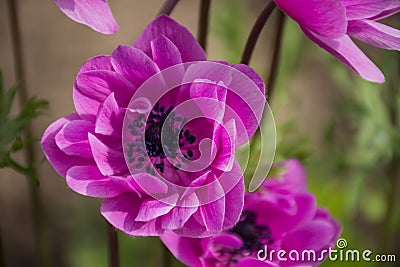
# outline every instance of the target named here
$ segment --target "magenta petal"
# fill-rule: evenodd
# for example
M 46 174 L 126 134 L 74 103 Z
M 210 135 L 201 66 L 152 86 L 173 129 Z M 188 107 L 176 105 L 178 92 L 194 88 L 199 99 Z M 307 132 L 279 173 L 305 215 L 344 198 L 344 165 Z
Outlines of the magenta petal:
M 400 12 L 400 1 L 391 1 L 391 3 L 387 8 L 377 15 L 373 17 L 368 18 L 368 19 L 373 20 L 380 20 L 396 14 L 399 12 Z M 387 0 L 389 1 L 391 0 Z
M 199 258 L 203 255 L 203 250 L 201 244 L 201 239 L 188 238 L 180 236 L 175 233 L 170 231 L 165 231 L 167 232 L 160 237 L 163 242 L 168 248 L 175 257 L 185 264 L 192 267 L 201 267 L 202 265 Z
M 171 211 L 174 207 L 173 205 L 167 204 L 162 202 L 162 201 L 154 199 L 148 199 L 144 201 L 143 201 L 137 216 L 135 220 L 138 221 L 146 222 L 166 214 Z M 177 196 L 171 196 L 176 199 L 177 199 Z M 167 200 L 170 201 L 172 200 Z
M 303 28 L 304 33 L 313 41 L 337 58 L 357 73 L 363 78 L 369 81 L 380 83 L 383 83 L 385 80 L 384 76 L 374 63 L 361 51 L 347 35 L 343 37 L 336 39 L 331 39 L 316 35 L 304 29 Z
M 283 164 L 279 165 L 279 168 L 284 168 L 285 172 L 281 177 L 273 178 L 269 178 L 263 183 L 263 187 L 268 190 L 275 192 L 285 191 L 288 192 L 307 192 L 307 181 L 306 172 L 300 161 L 296 159 L 291 159 L 284 162 Z
M 93 159 L 88 159 L 77 156 L 71 156 L 66 154 L 57 146 L 56 142 L 55 137 L 65 124 L 71 121 L 75 120 L 79 120 L 81 118 L 76 114 L 71 114 L 67 116 L 56 121 L 49 126 L 44 133 L 41 142 L 43 150 L 47 158 L 50 163 L 60 176 L 65 177 L 68 169 L 74 166 L 79 166 L 94 165 Z
M 106 34 L 111 34 L 117 31 L 119 27 L 114 18 L 112 14 L 108 4 L 106 0 L 84 0 L 86 1 L 78 0 L 53 0 L 58 5 L 62 12 L 75 21 L 84 24 L 101 33 Z
M 130 46 L 119 46 L 113 51 L 111 62 L 116 72 L 123 76 L 135 85 L 139 86 L 146 80 L 159 71 L 158 67 L 150 57 L 140 50 Z
M 66 176 L 66 180 L 69 187 L 76 192 L 83 195 L 92 197 L 105 198 L 115 197 L 123 192 L 117 185 L 113 183 L 112 178 L 103 176 L 100 172 L 97 167 L 93 166 L 77 166 L 69 169 Z
M 374 21 L 364 20 L 357 21 L 349 21 L 348 34 L 353 37 L 368 44 L 381 48 L 391 50 L 400 50 L 400 30 L 396 29 Z
M 279 266 L 272 263 L 260 261 L 260 260 L 253 258 L 245 258 L 241 260 L 234 266 L 237 267 L 279 267 Z
M 186 203 L 184 200 L 181 204 L 183 207 L 178 206 L 173 209 L 166 215 L 161 218 L 161 226 L 163 229 L 174 230 L 181 228 L 198 209 L 198 206 L 194 205 L 192 207 L 188 207 L 184 206 Z M 188 204 L 192 204 L 196 202 L 198 203 L 197 197 L 193 194 L 188 196 L 187 195 L 188 201 L 187 199 Z
M 244 179 L 240 179 L 238 183 L 225 195 L 225 216 L 223 226 L 224 229 L 229 229 L 233 227 L 238 221 L 242 212 L 244 203 L 244 191 L 245 193 Z M 236 174 L 233 175 L 242 175 L 239 165 L 236 161 L 231 172 Z
M 147 55 L 151 56 L 150 46 L 151 41 L 162 35 L 166 36 L 170 40 L 172 41 L 179 50 L 182 58 L 182 62 L 201 61 L 206 60 L 206 56 L 204 51 L 195 38 L 187 29 L 169 17 L 164 15 L 159 17 L 150 23 L 141 35 L 137 39 L 133 46 L 145 52 Z
M 118 175 L 128 173 L 128 168 L 123 155 L 122 151 L 118 151 L 108 146 L 102 142 L 94 135 L 89 133 L 89 141 L 93 155 L 95 161 L 99 169 L 103 175 L 108 176 Z
M 68 155 L 72 155 L 87 158 L 93 158 L 90 146 L 88 140 L 88 133 L 94 131 L 94 126 L 91 122 L 83 120 L 73 120 L 73 121 L 66 123 L 60 131 L 56 134 L 55 138 L 57 146 L 65 153 Z
M 124 117 L 123 113 L 120 110 L 116 100 L 113 93 L 106 98 L 102 106 L 99 111 L 96 121 L 95 132 L 99 134 L 103 134 L 104 135 L 117 137 L 121 138 L 123 121 Z
M 346 32 L 347 24 L 345 7 L 337 0 L 323 0 L 325 1 L 317 0 L 275 0 L 276 4 L 286 13 L 298 23 L 302 28 L 306 28 L 318 34 L 326 37 L 335 38 L 343 36 Z
M 182 63 L 182 58 L 180 52 L 176 46 L 173 42 L 163 35 L 160 36 L 151 41 L 151 45 L 152 55 L 154 61 L 158 66 L 162 70 L 168 67 Z
M 223 85 L 218 85 L 208 80 L 194 82 L 190 87 L 190 95 L 194 100 L 194 101 L 203 113 L 205 118 L 209 118 L 214 120 L 220 123 L 222 123 L 224 115 L 227 90 Z
M 384 10 L 385 10 L 395 1 L 389 0 L 340 0 L 346 8 L 346 13 L 348 20 L 357 20 L 361 19 L 370 18 L 379 14 Z
M 207 230 L 211 233 L 217 233 L 223 231 L 223 226 L 225 214 L 225 196 L 224 196 L 212 202 L 207 204 L 203 204 L 200 208 L 200 213 L 196 215 L 201 215 L 201 221 L 205 226 Z M 214 182 L 207 185 L 208 195 L 212 197 L 216 195 L 223 195 L 223 189 L 219 182 Z
M 159 178 L 147 173 L 141 173 L 139 174 L 135 174 L 133 179 L 137 184 L 140 190 L 145 192 L 145 193 L 153 195 L 160 194 L 166 194 L 168 191 L 168 185 L 165 183 Z
M 95 70 L 104 70 L 113 71 L 113 68 L 111 62 L 111 56 L 109 55 L 100 55 L 89 59 L 83 64 L 78 73 L 78 75 L 81 73 L 90 71 Z
M 261 199 L 253 201 L 255 202 L 245 204 L 245 209 L 252 210 L 259 214 L 258 222 L 262 225 L 268 225 L 275 237 L 279 237 L 283 234 L 289 231 L 302 223 L 307 222 L 312 220 L 316 212 L 316 202 L 314 197 L 310 194 L 302 194 L 294 197 L 296 206 L 292 207 L 298 210 L 293 214 L 289 214 L 282 210 L 287 209 L 284 201 L 280 201 L 274 202 L 267 200 Z M 287 199 L 283 198 L 282 200 L 288 201 Z
M 137 236 L 157 236 L 162 234 L 163 232 L 160 227 L 158 220 L 154 220 L 147 222 L 140 222 L 134 221 L 139 211 L 140 206 L 141 202 L 140 198 L 134 193 L 126 193 L 112 198 L 108 198 L 104 200 L 101 206 L 101 213 L 113 226 L 127 234 Z
M 115 97 L 118 103 L 122 106 L 127 106 L 136 88 L 136 87 L 129 82 L 123 77 L 115 72 L 101 70 L 97 71 L 97 70 L 80 73 L 77 77 L 75 85 L 76 90 L 80 92 L 84 95 L 100 103 L 98 104 L 99 108 L 101 104 L 111 93 L 115 92 Z M 98 108 L 94 111 L 97 115 Z
M 234 158 L 236 147 L 235 148 L 236 142 L 236 129 L 235 120 L 232 119 L 223 125 L 219 125 L 216 129 L 214 136 L 214 141 L 218 150 L 216 153 L 216 156 L 212 164 L 212 166 L 222 171 L 226 172 L 231 171 L 234 163 L 235 158 Z
M 316 220 L 303 225 L 298 228 L 293 232 L 286 234 L 282 241 L 282 248 L 287 251 L 295 250 L 300 251 L 311 249 L 317 251 L 322 249 L 327 246 L 335 236 L 336 231 L 333 225 L 329 221 L 321 220 Z
M 238 75 L 233 75 L 231 83 L 239 90 L 234 92 L 228 91 L 226 99 L 226 103 L 236 114 L 230 112 L 226 112 L 224 120 L 228 121 L 233 118 L 236 120 L 240 119 L 240 123 L 236 121 L 237 135 L 237 145 L 239 146 L 245 143 L 253 136 L 259 125 L 265 105 L 266 100 L 265 97 L 265 86 L 261 77 L 251 68 L 243 64 L 230 65 L 235 69 L 241 72 L 249 78 L 260 91 L 260 92 L 249 94 L 246 89 L 249 85 L 248 80 Z

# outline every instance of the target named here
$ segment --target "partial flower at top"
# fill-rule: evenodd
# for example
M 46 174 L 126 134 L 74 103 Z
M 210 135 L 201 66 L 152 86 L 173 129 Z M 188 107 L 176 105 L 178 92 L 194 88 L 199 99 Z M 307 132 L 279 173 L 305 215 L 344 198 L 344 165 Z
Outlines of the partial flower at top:
M 317 208 L 315 197 L 307 191 L 305 172 L 299 161 L 292 159 L 285 162 L 280 166 L 286 169 L 286 173 L 280 177 L 267 179 L 258 191 L 246 194 L 244 208 L 240 220 L 233 228 L 212 237 L 202 238 L 189 238 L 179 236 L 172 232 L 168 232 L 160 237 L 163 242 L 180 261 L 191 267 L 272 267 L 317 266 L 328 256 L 328 250 L 334 246 L 341 232 L 341 226 L 330 215 L 325 209 Z
M 101 207 L 101 213 L 112 225 L 130 235 L 139 236 L 161 235 L 168 229 L 180 235 L 195 237 L 208 236 L 233 227 L 238 220 L 242 211 L 244 198 L 244 183 L 240 167 L 234 157 L 236 148 L 246 143 L 256 130 L 265 104 L 264 84 L 261 78 L 248 66 L 206 61 L 205 53 L 189 31 L 167 16 L 160 16 L 149 25 L 132 46 L 118 46 L 110 56 L 104 55 L 87 60 L 78 73 L 73 91 L 73 100 L 77 112 L 55 121 L 45 132 L 42 139 L 42 147 L 50 163 L 61 176 L 65 177 L 69 188 L 81 194 L 105 199 Z
M 65 15 L 77 22 L 88 26 L 98 32 L 105 34 L 111 34 L 116 32 L 119 27 L 114 18 L 112 14 L 109 6 L 106 0 L 53 0 Z
M 377 66 L 357 47 L 350 37 L 352 37 L 366 43 L 381 48 L 391 50 L 400 50 L 400 31 L 396 29 L 380 23 L 377 21 L 395 14 L 399 12 L 400 8 L 400 0 L 274 0 L 280 9 L 297 22 L 307 36 L 317 44 L 337 58 L 365 79 L 374 82 L 384 83 L 384 76 Z

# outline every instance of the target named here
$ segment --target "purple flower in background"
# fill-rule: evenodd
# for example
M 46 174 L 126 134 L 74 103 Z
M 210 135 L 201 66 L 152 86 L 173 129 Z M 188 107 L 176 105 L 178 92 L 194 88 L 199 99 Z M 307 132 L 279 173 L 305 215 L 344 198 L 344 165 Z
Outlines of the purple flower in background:
M 333 247 L 341 232 L 341 227 L 329 214 L 326 210 L 316 207 L 315 197 L 306 190 L 306 176 L 303 168 L 297 160 L 288 160 L 281 166 L 287 169 L 286 173 L 281 177 L 266 180 L 260 189 L 254 193 L 246 193 L 244 209 L 239 222 L 231 229 L 215 236 L 204 238 L 189 238 L 179 236 L 172 232 L 168 232 L 160 237 L 166 245 L 179 260 L 191 267 L 257 267 L 288 266 L 317 266 L 322 260 L 318 258 L 323 251 Z M 289 251 L 296 251 L 300 254 L 306 250 L 313 250 L 316 254 L 316 260 L 304 258 L 289 258 Z M 288 253 L 284 256 L 288 261 L 280 261 L 276 254 L 281 249 Z M 328 253 L 324 253 L 323 258 L 327 257 Z M 275 254 L 270 252 L 275 249 Z
M 400 10 L 400 0 L 274 0 L 280 9 L 297 22 L 307 36 L 317 44 L 337 58 L 357 73 L 363 78 L 370 81 L 382 83 L 385 79 L 383 74 L 377 67 L 355 44 L 350 37 L 352 37 L 366 43 L 381 48 L 391 50 L 400 50 L 400 31 L 396 29 L 380 23 L 377 21 L 395 14 Z
M 167 16 L 161 16 L 152 22 L 139 37 L 133 46 L 118 46 L 110 56 L 98 56 L 87 61 L 78 73 L 73 91 L 73 98 L 76 112 L 56 121 L 46 130 L 42 139 L 42 147 L 50 163 L 61 176 L 66 177 L 67 184 L 73 190 L 83 195 L 105 199 L 101 207 L 101 213 L 112 225 L 130 235 L 139 236 L 162 235 L 167 229 L 184 236 L 196 237 L 207 236 L 233 227 L 240 217 L 244 199 L 244 184 L 241 170 L 234 157 L 236 148 L 247 142 L 256 130 L 265 104 L 264 85 L 261 78 L 250 68 L 244 65 L 231 65 L 206 61 L 205 53 L 188 30 Z M 172 78 L 188 77 L 195 82 L 178 86 L 164 95 L 152 105 L 145 117 L 139 102 L 132 101 L 134 95 L 144 93 L 137 99 L 146 102 L 161 90 L 161 86 L 143 90 L 151 79 L 158 76 L 165 78 L 168 71 L 172 72 Z M 204 155 L 209 155 L 210 164 L 196 171 L 188 171 L 168 160 L 178 158 L 184 162 L 194 162 Z M 203 114 L 215 115 L 220 124 L 205 116 L 185 122 L 185 115 L 196 110 Z M 208 203 L 202 202 L 196 188 L 209 184 L 204 194 L 208 196 L 221 196 Z M 239 87 L 249 100 L 244 101 L 225 87 Z M 190 103 L 190 110 L 184 111 L 182 116 L 173 108 L 185 102 Z M 178 195 L 174 186 L 168 186 L 167 182 L 186 189 Z M 232 116 L 224 106 L 229 106 L 239 117 Z M 217 65 L 217 69 L 200 67 L 208 62 L 210 66 Z M 212 140 L 213 145 L 204 145 L 204 139 Z M 246 79 L 253 85 L 254 91 L 245 84 Z M 223 181 L 230 181 L 232 186 L 228 188 Z M 143 140 L 136 135 L 142 130 Z M 127 136 L 127 143 L 123 143 L 123 134 Z M 193 62 L 186 68 L 185 62 Z M 230 70 L 237 72 L 228 76 Z
M 64 14 L 65 14 L 70 18 L 79 23 L 86 25 L 95 30 L 101 33 L 106 34 L 111 34 L 116 32 L 119 27 L 114 18 L 108 5 L 107 0 L 54 0 L 54 1 Z

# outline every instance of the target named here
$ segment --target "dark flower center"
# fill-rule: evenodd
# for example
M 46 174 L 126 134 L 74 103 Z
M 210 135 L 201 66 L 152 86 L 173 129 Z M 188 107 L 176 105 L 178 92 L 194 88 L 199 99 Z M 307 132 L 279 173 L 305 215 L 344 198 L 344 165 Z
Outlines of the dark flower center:
M 241 248 L 234 251 L 233 250 L 234 254 L 241 254 L 244 252 L 251 253 L 256 252 L 264 248 L 264 244 L 272 244 L 273 240 L 271 237 L 271 233 L 270 229 L 266 226 L 258 225 L 256 223 L 256 215 L 253 211 L 246 211 L 246 210 L 242 212 L 241 217 L 238 223 L 229 232 L 233 233 L 239 236 L 243 241 L 243 245 Z

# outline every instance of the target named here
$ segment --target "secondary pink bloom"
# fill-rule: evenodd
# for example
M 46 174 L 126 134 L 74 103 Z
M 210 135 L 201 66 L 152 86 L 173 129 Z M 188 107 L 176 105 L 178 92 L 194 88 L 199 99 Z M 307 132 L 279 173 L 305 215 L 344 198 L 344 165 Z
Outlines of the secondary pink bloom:
M 105 34 L 110 34 L 114 33 L 119 29 L 118 25 L 115 20 L 108 5 L 107 0 L 54 0 L 54 1 L 64 14 L 65 14 L 70 18 L 79 23 L 86 25 L 99 32 Z
M 234 157 L 236 147 L 246 143 L 256 130 L 265 104 L 264 85 L 261 78 L 250 68 L 244 65 L 231 65 L 206 61 L 205 53 L 188 30 L 167 16 L 161 16 L 152 22 L 139 37 L 133 46 L 118 46 L 110 56 L 103 55 L 88 60 L 79 71 L 73 91 L 73 98 L 76 112 L 55 122 L 46 130 L 42 139 L 42 147 L 50 163 L 61 176 L 65 177 L 69 188 L 81 194 L 105 199 L 101 207 L 101 214 L 117 228 L 128 234 L 136 236 L 161 235 L 166 230 L 172 230 L 181 235 L 196 237 L 210 235 L 233 227 L 240 217 L 244 199 L 244 186 L 242 172 Z M 151 88 L 145 87 L 156 77 L 162 77 L 166 84 L 169 71 L 172 78 L 192 81 L 175 87 L 155 102 L 145 113 L 139 104 L 148 103 L 164 88 L 161 83 Z M 171 161 L 194 162 L 205 155 L 211 159 L 208 165 L 195 171 L 187 169 Z M 196 110 L 202 117 L 184 122 L 188 115 Z M 191 106 L 180 113 L 174 108 L 188 102 Z M 204 198 L 196 189 L 205 185 Z M 226 89 L 239 87 L 238 95 Z M 234 117 L 224 105 L 239 115 Z M 239 98 L 240 94 L 245 94 L 246 102 Z M 205 139 L 212 140 L 213 146 L 207 144 Z M 214 116 L 216 120 L 208 119 Z
M 357 73 L 364 79 L 375 82 L 384 82 L 384 76 L 378 68 L 355 44 L 350 37 L 352 37 L 366 43 L 381 48 L 391 50 L 400 50 L 400 31 L 391 27 L 382 24 L 377 21 L 395 14 L 400 10 L 400 0 L 274 0 L 280 9 L 297 22 L 304 32 L 309 38 L 341 61 Z
M 246 193 L 244 208 L 240 221 L 231 229 L 215 236 L 204 238 L 189 238 L 179 236 L 172 232 L 168 232 L 161 237 L 162 240 L 175 256 L 185 264 L 192 267 L 247 267 L 300 266 L 316 266 L 322 262 L 318 257 L 322 255 L 322 251 L 333 247 L 341 232 L 341 227 L 329 214 L 326 210 L 316 207 L 315 197 L 306 190 L 306 176 L 302 166 L 297 160 L 288 160 L 281 166 L 287 168 L 287 172 L 281 177 L 266 180 L 260 190 L 253 193 Z M 301 255 L 304 250 L 315 250 L 316 260 L 298 257 L 293 253 L 291 259 L 288 254 L 292 251 L 296 251 Z M 283 260 L 279 260 L 276 253 L 280 250 L 287 252 Z M 328 252 L 324 252 L 323 258 L 327 258 Z

